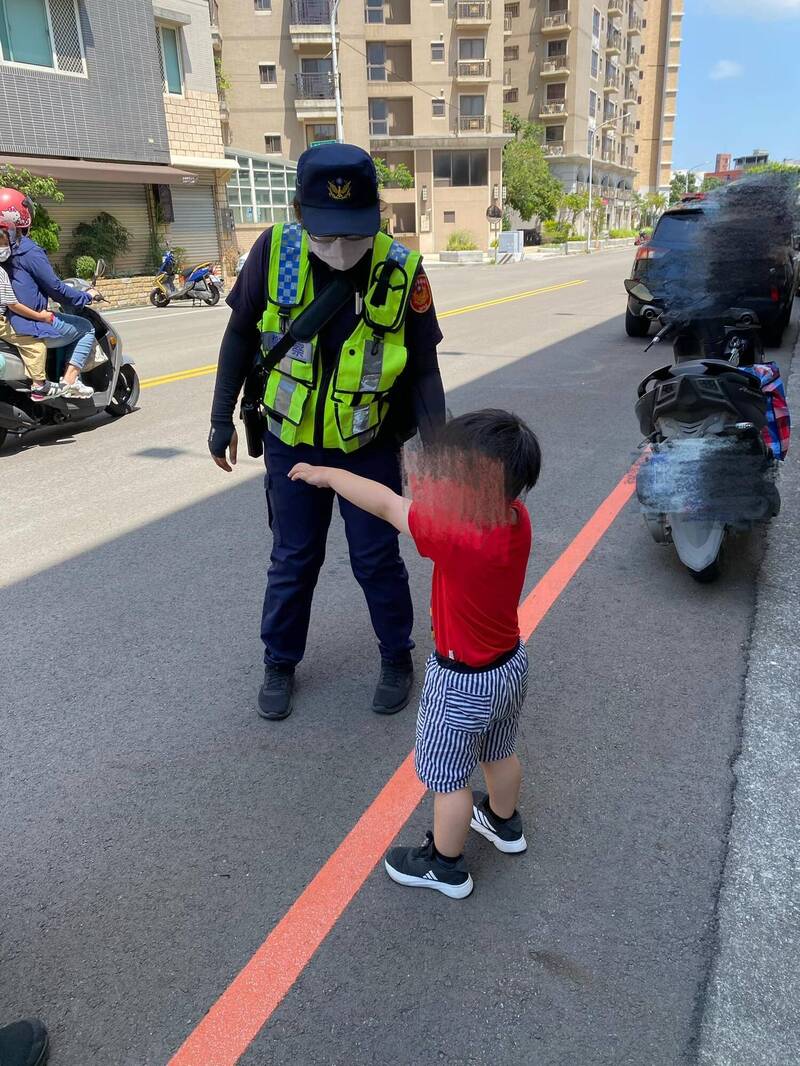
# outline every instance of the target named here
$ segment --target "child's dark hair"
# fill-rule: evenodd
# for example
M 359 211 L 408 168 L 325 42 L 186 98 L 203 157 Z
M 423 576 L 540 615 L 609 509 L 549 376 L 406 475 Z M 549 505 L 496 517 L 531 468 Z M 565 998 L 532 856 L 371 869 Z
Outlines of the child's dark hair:
M 435 448 L 446 452 L 454 451 L 481 455 L 499 463 L 504 471 L 506 499 L 514 500 L 537 483 L 541 466 L 541 450 L 536 436 L 527 424 L 515 414 L 499 409 L 485 409 L 467 413 L 450 420 L 437 434 Z

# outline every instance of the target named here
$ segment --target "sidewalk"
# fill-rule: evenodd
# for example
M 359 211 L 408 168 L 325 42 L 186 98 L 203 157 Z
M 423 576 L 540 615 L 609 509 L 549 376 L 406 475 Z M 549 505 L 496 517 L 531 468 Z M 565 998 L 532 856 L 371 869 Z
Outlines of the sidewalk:
M 767 551 L 759 577 L 756 610 L 745 689 L 740 753 L 731 768 L 735 776 L 732 823 L 718 906 L 717 951 L 711 969 L 700 1030 L 699 1066 L 789 1066 L 800 1061 L 800 776 L 800 438 L 798 426 L 780 481 L 782 511 L 769 530 Z M 800 339 L 795 348 L 787 395 L 797 420 L 800 391 Z

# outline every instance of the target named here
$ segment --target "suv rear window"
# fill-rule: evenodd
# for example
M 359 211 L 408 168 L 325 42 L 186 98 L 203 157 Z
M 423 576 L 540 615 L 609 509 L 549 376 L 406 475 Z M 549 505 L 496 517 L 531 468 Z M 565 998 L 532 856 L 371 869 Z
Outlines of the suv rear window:
M 659 221 L 653 235 L 652 240 L 653 245 L 672 247 L 686 247 L 696 242 L 699 236 L 700 224 L 703 219 L 703 212 L 696 210 L 690 211 L 665 214 Z

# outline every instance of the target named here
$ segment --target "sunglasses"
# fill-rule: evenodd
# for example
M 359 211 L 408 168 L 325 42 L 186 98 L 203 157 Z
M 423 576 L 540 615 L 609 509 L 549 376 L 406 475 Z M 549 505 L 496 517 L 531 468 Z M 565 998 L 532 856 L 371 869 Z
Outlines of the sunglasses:
M 365 239 L 364 235 L 344 235 L 322 236 L 316 236 L 309 234 L 310 239 L 315 242 L 322 244 L 331 244 L 337 240 L 343 240 L 351 242 L 360 241 Z

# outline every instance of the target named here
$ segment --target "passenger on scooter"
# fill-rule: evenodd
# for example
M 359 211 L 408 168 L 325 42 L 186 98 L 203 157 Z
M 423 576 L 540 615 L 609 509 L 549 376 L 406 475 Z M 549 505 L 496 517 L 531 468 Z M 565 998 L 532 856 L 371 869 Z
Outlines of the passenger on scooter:
M 17 348 L 31 382 L 31 397 L 35 402 L 55 398 L 61 394 L 60 385 L 46 380 L 46 346 L 43 340 L 27 334 L 15 333 L 6 316 L 9 311 L 17 316 L 33 321 L 52 323 L 55 317 L 50 311 L 37 312 L 18 302 L 15 295 L 7 272 L 3 264 L 7 264 L 11 254 L 11 244 L 15 238 L 14 228 L 11 224 L 0 221 L 0 338 Z
M 27 235 L 32 223 L 33 204 L 25 194 L 11 188 L 0 188 L 0 221 L 6 221 L 16 227 L 17 236 L 12 246 L 12 255 L 9 261 L 11 282 L 19 301 L 38 312 L 47 310 L 48 298 L 80 308 L 86 306 L 96 294 L 93 290 L 87 292 L 67 286 L 55 273 L 44 250 Z M 62 396 L 88 398 L 95 391 L 80 380 L 80 374 L 92 354 L 95 338 L 93 327 L 87 319 L 76 315 L 62 314 L 54 316 L 52 322 L 26 322 L 25 318 L 12 312 L 8 318 L 15 332 L 29 327 L 29 332 L 49 348 L 67 347 L 67 365 L 60 380 Z

